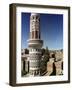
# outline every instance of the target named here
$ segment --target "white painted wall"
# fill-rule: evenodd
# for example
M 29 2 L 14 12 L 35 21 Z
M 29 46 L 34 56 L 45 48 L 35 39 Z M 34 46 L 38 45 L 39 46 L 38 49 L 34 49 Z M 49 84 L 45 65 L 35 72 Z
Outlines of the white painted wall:
M 12 87 L 8 85 L 9 79 L 9 4 L 12 3 L 23 3 L 38 4 L 43 4 L 54 5 L 58 5 L 56 6 L 61 5 L 71 6 L 71 12 L 72 10 L 72 0 L 0 0 L 0 90 L 38 90 L 36 89 L 45 90 L 43 89 L 48 90 L 71 90 L 72 88 L 72 82 L 71 83 L 67 84 L 59 84 L 55 85 L 57 84 L 52 85 L 48 85 L 36 86 L 27 86 L 23 87 L 25 86 L 19 87 Z M 71 23 L 72 25 L 72 11 L 71 13 Z M 72 30 L 72 26 L 71 25 L 71 30 Z M 71 40 L 71 44 L 72 46 L 72 42 Z M 71 77 L 71 82 L 72 80 L 72 79 Z M 71 50 L 72 52 L 72 47 Z M 72 71 L 71 74 L 72 76 Z M 70 32 L 72 33 L 72 31 Z M 71 64 L 72 65 L 72 61 Z M 72 68 L 72 66 L 70 67 Z M 71 37 L 72 39 L 72 36 Z M 71 58 L 72 60 L 72 57 Z

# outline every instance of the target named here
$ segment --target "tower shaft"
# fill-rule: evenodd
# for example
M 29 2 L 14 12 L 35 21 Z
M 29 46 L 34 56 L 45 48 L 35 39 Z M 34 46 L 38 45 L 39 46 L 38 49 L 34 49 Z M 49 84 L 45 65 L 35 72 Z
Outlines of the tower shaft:
M 29 71 L 30 75 L 35 76 L 41 75 L 40 74 L 40 68 L 41 54 L 41 48 L 43 44 L 43 42 L 40 38 L 40 15 L 35 13 L 33 14 L 31 14 L 30 19 L 30 37 L 28 41 L 29 53 L 29 63 L 30 61 L 29 67 Z

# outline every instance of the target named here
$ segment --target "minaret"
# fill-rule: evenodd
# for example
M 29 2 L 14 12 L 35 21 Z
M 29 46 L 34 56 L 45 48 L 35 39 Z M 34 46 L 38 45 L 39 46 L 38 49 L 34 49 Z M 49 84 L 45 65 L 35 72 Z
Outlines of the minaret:
M 41 54 L 41 48 L 43 44 L 43 42 L 40 38 L 40 15 L 36 13 L 32 13 L 30 17 L 30 37 L 28 41 L 29 53 L 29 63 L 30 61 L 29 66 L 29 74 L 32 76 L 40 76 L 40 68 Z

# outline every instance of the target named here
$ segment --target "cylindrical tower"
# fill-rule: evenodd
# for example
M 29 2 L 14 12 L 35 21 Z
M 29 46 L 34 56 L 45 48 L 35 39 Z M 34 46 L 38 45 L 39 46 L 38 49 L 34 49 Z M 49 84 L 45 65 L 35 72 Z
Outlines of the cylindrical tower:
M 29 63 L 30 61 L 29 66 L 29 74 L 32 76 L 39 76 L 40 74 L 40 67 L 41 53 L 41 48 L 43 44 L 43 42 L 40 38 L 40 15 L 36 13 L 32 13 L 30 17 L 30 37 L 28 41 L 29 53 Z

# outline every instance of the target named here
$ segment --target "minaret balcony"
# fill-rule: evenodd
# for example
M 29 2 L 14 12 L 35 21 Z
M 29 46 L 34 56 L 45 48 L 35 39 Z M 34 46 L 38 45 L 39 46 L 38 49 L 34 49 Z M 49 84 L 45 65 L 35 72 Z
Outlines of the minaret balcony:
M 31 47 L 40 47 L 38 48 L 42 47 L 43 43 L 43 40 L 37 40 L 39 39 L 35 40 L 37 39 L 32 40 L 34 39 L 29 39 L 28 42 L 28 46 Z

